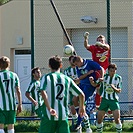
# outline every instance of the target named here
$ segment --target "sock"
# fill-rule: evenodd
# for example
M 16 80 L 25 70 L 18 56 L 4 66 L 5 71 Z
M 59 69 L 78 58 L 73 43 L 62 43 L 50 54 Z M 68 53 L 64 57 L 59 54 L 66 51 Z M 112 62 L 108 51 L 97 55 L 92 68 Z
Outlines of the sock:
M 0 129 L 0 133 L 4 133 L 4 129 Z
M 86 129 L 89 128 L 90 128 L 90 124 L 88 115 L 86 114 L 84 117 L 84 125 Z
M 78 105 L 76 108 L 75 106 L 75 109 L 78 115 L 79 107 Z
M 74 116 L 72 113 L 72 116 L 73 124 L 76 125 L 78 120 L 78 116 L 77 112 Z
M 79 116 L 81 115 L 78 115 L 77 124 L 78 125 L 80 125 L 82 120 L 83 119 Z M 75 109 L 78 114 L 79 108 L 79 106 L 75 107 Z
M 77 125 L 80 125 L 83 118 L 80 117 L 80 115 L 78 115 Z
M 122 131 L 122 124 L 120 123 L 118 124 L 116 124 L 116 131 L 119 133 L 123 132 Z
M 103 123 L 100 124 L 96 123 L 97 131 L 98 133 L 102 133 L 103 129 Z
M 9 131 L 8 129 L 8 133 L 14 133 L 14 129 L 10 129 Z

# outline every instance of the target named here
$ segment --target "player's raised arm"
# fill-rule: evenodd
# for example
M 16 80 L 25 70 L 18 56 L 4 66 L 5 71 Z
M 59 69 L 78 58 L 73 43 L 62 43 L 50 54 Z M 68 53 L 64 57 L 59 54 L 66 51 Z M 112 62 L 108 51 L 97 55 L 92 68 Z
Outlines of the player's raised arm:
M 84 35 L 84 47 L 87 49 L 89 49 L 90 45 L 88 43 L 89 36 L 89 32 L 85 32 Z

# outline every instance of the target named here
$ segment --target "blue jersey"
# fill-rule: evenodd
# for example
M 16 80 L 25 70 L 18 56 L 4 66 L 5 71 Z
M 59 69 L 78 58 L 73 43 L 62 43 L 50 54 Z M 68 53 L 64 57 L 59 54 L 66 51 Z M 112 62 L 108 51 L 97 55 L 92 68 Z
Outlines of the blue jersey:
M 85 75 L 84 74 L 89 72 L 90 70 L 94 70 L 94 71 L 93 73 L 89 75 L 85 78 L 81 80 L 80 79 L 80 84 L 79 86 L 84 93 L 85 95 L 85 100 L 86 100 L 91 96 L 92 96 L 95 90 L 95 87 L 92 86 L 89 80 L 89 77 L 92 76 L 93 76 L 94 80 L 96 80 L 96 75 L 95 71 L 101 70 L 102 69 L 100 65 L 97 63 L 93 61 L 87 59 L 83 59 L 83 66 L 81 67 L 76 67 L 78 76 L 79 78 L 81 75 Z
M 82 84 L 90 85 L 89 77 L 91 76 L 95 79 L 93 80 L 96 80 L 96 75 L 95 71 L 101 70 L 101 66 L 96 62 L 86 59 L 83 59 L 83 66 L 81 67 L 76 67 L 78 76 L 79 78 L 82 74 L 83 75 L 87 73 L 91 70 L 95 70 L 94 71 L 93 73 L 89 75 L 85 78 L 81 80 L 80 81 L 81 85 Z

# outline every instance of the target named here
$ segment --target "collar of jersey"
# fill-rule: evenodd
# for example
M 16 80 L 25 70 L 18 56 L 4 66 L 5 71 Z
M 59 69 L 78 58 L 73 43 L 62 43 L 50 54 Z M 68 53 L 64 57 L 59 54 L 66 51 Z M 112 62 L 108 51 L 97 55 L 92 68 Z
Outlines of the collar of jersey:
M 85 59 L 83 59 L 83 66 L 79 67 L 79 69 L 85 69 L 85 68 L 87 65 L 87 60 Z
M 5 72 L 9 70 L 7 70 L 1 70 L 0 72 Z

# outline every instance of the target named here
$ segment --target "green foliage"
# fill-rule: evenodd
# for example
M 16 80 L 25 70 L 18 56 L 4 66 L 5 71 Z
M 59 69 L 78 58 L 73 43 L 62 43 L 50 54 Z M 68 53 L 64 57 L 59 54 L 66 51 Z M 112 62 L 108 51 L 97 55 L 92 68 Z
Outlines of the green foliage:
M 17 115 L 18 116 L 27 117 L 31 116 L 31 111 L 23 110 L 22 112 Z
M 15 124 L 15 131 L 18 132 L 38 132 L 40 124 L 40 121 L 17 121 Z M 116 131 L 115 127 L 115 123 L 113 122 L 114 123 L 110 122 L 104 122 L 104 124 L 103 131 L 106 132 L 114 132 Z M 133 122 L 129 121 L 131 122 L 125 121 L 123 124 L 123 132 L 132 132 L 133 130 Z M 91 125 L 91 127 L 94 133 L 95 131 L 96 133 L 96 127 L 95 125 Z M 71 126 L 71 121 L 70 124 Z
M 38 132 L 40 124 L 40 121 L 26 121 L 22 120 L 24 121 L 17 121 L 15 124 L 15 131 L 18 132 Z M 114 132 L 116 131 L 115 126 L 116 126 L 114 122 L 113 121 L 107 122 L 104 121 L 104 125 L 103 130 L 105 132 Z M 124 121 L 123 126 L 123 132 L 132 132 L 133 130 L 133 121 Z M 28 117 L 31 116 L 31 111 L 25 111 L 25 110 L 21 112 L 18 116 Z M 95 125 L 91 125 L 91 127 L 94 133 L 95 131 L 96 133 L 96 127 Z M 70 129 L 71 131 L 71 121 L 69 121 Z M 4 127 L 7 128 L 7 127 L 8 126 Z M 85 129 L 82 130 L 85 131 Z
M 8 2 L 12 0 L 0 0 L 0 5 L 6 4 Z
M 22 122 L 18 121 L 20 122 L 16 122 L 15 127 L 15 131 L 18 132 L 38 132 L 39 127 L 40 125 L 40 121 L 20 121 Z

